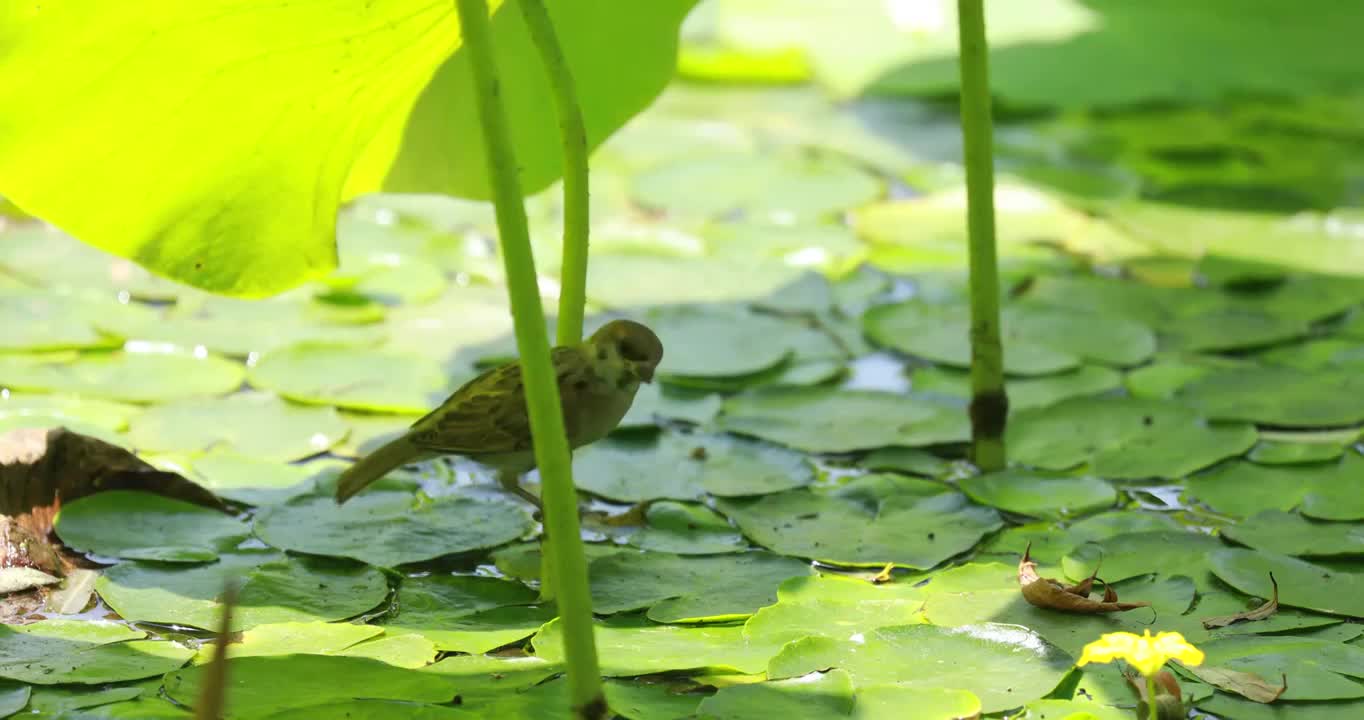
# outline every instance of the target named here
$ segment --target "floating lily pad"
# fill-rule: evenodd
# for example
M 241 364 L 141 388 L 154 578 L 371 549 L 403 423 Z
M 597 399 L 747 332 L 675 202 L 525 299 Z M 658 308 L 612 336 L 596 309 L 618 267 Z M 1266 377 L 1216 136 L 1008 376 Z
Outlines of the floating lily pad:
M 754 222 L 716 224 L 703 228 L 703 234 L 713 256 L 746 261 L 756 256 L 781 260 L 787 264 L 819 269 L 836 273 L 850 268 L 866 255 L 866 246 L 846 227 L 839 225 L 810 224 L 780 225 Z M 823 277 L 813 273 L 811 277 Z
M 413 631 L 413 633 L 429 640 L 440 651 L 453 651 L 478 654 L 489 652 L 501 647 L 521 641 L 533 635 L 543 626 L 558 616 L 553 606 L 540 605 L 536 606 L 509 606 L 490 609 L 445 620 L 436 626 Z
M 240 520 L 216 510 L 156 494 L 139 491 L 111 490 L 83 497 L 63 506 L 54 524 L 54 528 L 65 544 L 79 550 L 114 557 L 175 562 L 198 562 L 214 560 L 219 552 L 229 550 L 250 534 L 249 528 Z
M 0 716 L 8 717 L 23 710 L 28 703 L 31 693 L 31 686 L 6 680 L 0 680 Z
M 1260 597 L 1270 597 L 1272 589 L 1269 574 L 1273 574 L 1279 585 L 1279 597 L 1281 605 L 1303 608 L 1336 615 L 1364 618 L 1364 573 L 1335 570 L 1284 555 L 1261 551 L 1226 548 L 1213 553 L 1209 560 L 1211 570 L 1223 581 L 1242 592 Z
M 143 695 L 145 688 L 134 685 L 103 688 L 91 688 L 83 686 L 42 686 L 35 688 L 28 706 L 29 712 L 39 717 L 98 716 L 104 715 L 102 711 L 93 711 L 87 714 L 78 711 L 133 699 Z
M 699 425 L 706 425 L 719 413 L 723 398 L 719 394 L 672 386 L 659 382 L 641 386 L 629 411 L 617 427 L 624 429 L 655 426 L 660 420 L 677 420 Z
M 1243 424 L 1214 425 L 1173 403 L 1129 398 L 1075 398 L 1047 408 L 1022 412 L 1011 420 L 1006 434 L 1012 461 L 1052 470 L 1065 470 L 1088 462 L 1092 473 L 1107 478 L 1179 477 L 1250 449 L 1257 438 L 1253 427 Z
M 991 713 L 1012 708 L 1049 694 L 1074 665 L 1068 655 L 1028 629 L 1017 625 L 983 623 L 952 628 L 918 625 L 884 627 L 851 639 L 828 642 L 797 642 L 787 646 L 772 660 L 767 674 L 771 678 L 795 677 L 820 668 L 835 667 L 848 673 L 855 685 L 864 686 L 894 683 L 903 687 L 953 688 L 970 691 L 980 699 L 982 712 Z
M 1015 413 L 1027 409 L 1048 406 L 1070 398 L 1103 394 L 1123 386 L 1123 374 L 1110 368 L 1094 365 L 1086 365 L 1073 370 L 1046 376 L 1007 379 L 1006 386 L 1010 412 Z M 936 367 L 915 368 L 911 375 L 911 386 L 917 392 L 941 394 L 968 401 L 971 395 L 969 373 L 962 371 Z
M 636 676 L 663 672 L 704 668 L 721 668 L 750 674 L 763 672 L 770 658 L 779 650 L 779 646 L 745 640 L 741 625 L 659 625 L 637 616 L 624 616 L 599 622 L 595 628 L 596 642 L 603 674 L 609 676 Z M 551 663 L 563 663 L 562 620 L 553 620 L 531 640 L 537 656 Z
M 1199 411 L 1202 415 L 1214 419 L 1244 421 L 1289 427 L 1325 427 L 1364 423 L 1364 406 L 1355 400 L 1364 394 L 1364 374 L 1352 369 L 1324 369 L 1309 372 L 1287 367 L 1267 366 L 1223 370 L 1198 379 L 1178 391 L 1174 399 Z
M 737 552 L 747 547 L 747 541 L 725 518 L 702 505 L 663 501 L 650 504 L 646 512 L 646 526 L 630 534 L 627 541 L 631 545 L 646 550 L 683 555 L 705 555 Z
M 255 518 L 254 529 L 265 542 L 279 548 L 299 552 L 346 557 L 385 567 L 431 559 L 445 555 L 495 547 L 514 540 L 529 532 L 534 525 L 525 510 L 502 499 L 486 499 L 452 495 L 431 499 L 394 491 L 370 491 L 338 507 L 330 496 L 307 496 L 263 509 Z
M 1039 305 L 1015 305 L 1004 308 L 1002 315 L 1006 373 L 1022 375 L 1042 375 L 1078 367 L 1085 361 L 1123 366 L 1139 364 L 1155 351 L 1155 337 L 1147 327 L 1134 321 Z M 929 360 L 959 367 L 968 367 L 970 363 L 969 331 L 970 321 L 969 308 L 961 304 L 941 305 L 913 301 L 874 308 L 864 316 L 864 326 L 868 334 L 877 344 Z
M 808 676 L 722 688 L 714 695 L 703 700 L 697 708 L 699 717 L 717 720 L 742 720 L 759 717 L 780 717 L 791 720 L 822 720 L 826 718 L 850 717 L 854 706 L 853 682 L 847 672 L 835 669 L 822 673 L 813 673 Z
M 996 510 L 973 505 L 959 493 L 943 493 L 925 498 L 893 494 L 875 503 L 831 493 L 800 489 L 754 499 L 729 499 L 720 501 L 718 508 L 736 522 L 742 531 L 757 543 L 782 554 L 845 565 L 879 566 L 892 562 L 902 567 L 927 569 L 971 548 L 982 538 L 1003 525 Z
M 856 716 L 868 720 L 891 720 L 902 716 L 906 708 L 914 708 L 915 714 L 927 720 L 955 720 L 966 717 L 979 716 L 982 710 L 981 700 L 972 692 L 957 689 L 928 687 L 897 683 L 859 687 L 856 694 Z
M 237 502 L 256 506 L 280 503 L 315 490 L 319 477 L 337 474 L 346 466 L 339 461 L 317 461 L 306 464 L 289 464 L 250 457 L 232 452 L 217 451 L 193 458 L 185 473 L 198 483 L 221 497 Z
M 397 635 L 380 637 L 356 644 L 336 654 L 340 656 L 375 659 L 392 666 L 413 669 L 419 669 L 430 665 L 439 654 L 434 644 L 429 640 L 418 635 Z
M 53 395 L 12 392 L 0 396 L 0 423 L 11 421 L 20 421 L 24 418 L 42 418 L 55 424 L 92 425 L 116 432 L 124 430 L 131 419 L 142 411 L 138 406 L 72 395 Z
M 610 308 L 633 308 L 652 305 L 729 302 L 739 300 L 753 300 L 767 296 L 800 276 L 801 269 L 773 261 L 756 261 L 736 262 L 731 259 L 683 258 L 656 255 L 612 254 L 593 255 L 587 284 L 589 301 Z M 630 278 L 631 282 L 621 282 L 621 278 Z M 698 282 L 696 278 L 705 278 L 705 282 Z
M 778 590 L 778 601 L 761 609 L 745 622 L 745 636 L 752 640 L 783 643 L 814 635 L 822 635 L 841 638 L 887 626 L 925 622 L 922 612 L 926 594 L 914 585 L 907 583 L 872 584 L 867 581 L 829 574 L 797 577 L 785 581 Z
M 1263 434 L 1259 443 L 1247 454 L 1247 458 L 1255 463 L 1273 465 L 1290 465 L 1315 463 L 1339 459 L 1345 451 L 1344 444 L 1318 443 L 1308 443 L 1263 439 Z
M 650 437 L 615 437 L 583 448 L 574 455 L 574 479 L 579 488 L 607 498 L 627 502 L 635 502 L 663 498 L 685 500 L 699 499 L 705 492 L 718 496 L 738 496 L 770 493 L 806 485 L 814 480 L 814 472 L 803 456 L 784 448 L 732 437 L 666 432 Z
M 1256 549 L 1298 556 L 1364 555 L 1364 523 L 1316 521 L 1304 517 L 1298 513 L 1268 510 L 1223 529 L 1223 535 L 1235 541 Z
M 792 354 L 794 337 L 802 331 L 800 327 L 776 317 L 761 315 L 739 308 L 714 308 L 678 306 L 651 310 L 646 317 L 646 323 L 656 332 L 666 349 L 663 361 L 657 371 L 662 374 L 701 377 L 747 375 L 774 367 Z
M 457 621 L 508 606 L 527 606 L 536 601 L 536 592 L 519 583 L 489 577 L 430 575 L 405 579 L 399 589 L 396 612 L 386 619 L 384 627 L 390 634 L 415 633 L 433 641 L 438 649 L 472 652 L 467 645 L 470 628 L 460 628 Z M 545 618 L 519 637 L 526 637 L 550 618 Z M 490 622 L 485 617 L 478 625 L 485 626 Z
M 753 552 L 701 557 L 690 557 L 655 552 L 633 553 L 626 552 L 594 560 L 589 566 L 594 612 L 609 614 L 648 608 L 649 619 L 662 622 L 728 621 L 742 618 L 775 601 L 777 588 L 787 578 L 811 574 L 809 563 L 764 552 Z
M 95 586 L 102 599 L 126 621 L 186 625 L 215 631 L 221 623 L 219 597 L 228 578 L 240 582 L 239 603 L 233 618 L 233 629 L 248 629 L 265 623 L 332 621 L 355 616 L 380 604 L 389 591 L 380 571 L 351 563 L 316 559 L 290 558 L 274 551 L 221 555 L 217 562 L 187 567 L 150 562 L 125 562 L 106 570 Z
M 789 224 L 798 219 L 813 219 L 876 199 L 884 191 L 881 181 L 831 153 L 765 155 L 729 154 L 684 158 L 648 171 L 635 178 L 632 195 L 641 204 L 681 216 L 719 217 L 737 212 L 751 218 Z
M 1306 516 L 1324 520 L 1364 520 L 1364 456 L 1354 451 L 1347 451 L 1340 461 L 1326 464 L 1321 474 L 1313 479 L 1303 500 L 1301 511 Z
M 295 655 L 279 657 L 241 657 L 232 663 L 232 690 L 227 699 L 227 713 L 237 717 L 262 717 L 278 711 L 323 705 L 330 702 L 359 698 L 403 700 L 415 702 L 446 703 L 456 694 L 447 681 L 436 675 L 410 671 L 368 658 L 320 655 Z M 165 691 L 172 700 L 192 707 L 198 700 L 202 685 L 211 675 L 212 669 L 206 666 L 196 666 L 166 675 Z
M 344 436 L 349 429 L 333 408 L 295 405 L 266 393 L 239 393 L 220 400 L 184 400 L 151 408 L 136 419 L 129 433 L 130 439 L 139 449 L 166 452 L 203 452 L 215 449 L 230 449 L 242 454 L 279 461 L 290 461 L 324 452 Z
M 1364 697 L 1364 689 L 1357 680 L 1364 665 L 1364 649 L 1342 643 L 1305 638 L 1244 635 L 1220 639 L 1200 646 L 1206 657 L 1202 665 L 1188 668 L 1189 673 L 1208 682 L 1213 681 L 1205 673 L 1214 668 L 1253 673 L 1263 678 L 1273 686 L 1285 676 L 1291 679 L 1280 697 L 1284 700 L 1338 700 Z
M 1208 556 L 1226 546 L 1216 538 L 1202 533 L 1171 531 L 1153 531 L 1121 534 L 1078 546 L 1063 558 L 1062 563 L 1066 576 L 1077 581 L 1090 575 L 1098 567 L 1104 580 L 1115 582 L 1142 575 L 1158 573 L 1175 573 L 1193 578 L 1199 589 L 1209 589 L 1211 585 L 1207 570 Z
M 438 364 L 417 356 L 349 347 L 311 344 L 296 344 L 264 355 L 248 375 L 252 384 L 299 402 L 381 412 L 411 413 L 424 412 L 442 401 L 451 389 Z
M 1061 517 L 1079 515 L 1110 507 L 1118 500 L 1117 492 L 1110 484 L 1099 478 L 1088 476 L 1062 476 L 1015 470 L 1007 470 L 970 477 L 959 481 L 958 487 L 977 502 L 1010 512 L 1039 517 Z
M 1320 467 L 1267 466 L 1236 460 L 1219 465 L 1205 472 L 1189 477 L 1186 484 L 1186 494 L 1189 499 L 1200 502 L 1221 513 L 1246 518 L 1263 510 L 1290 510 L 1298 506 L 1311 483 L 1310 479 L 1325 475 Z
M 82 355 L 70 361 L 39 356 L 0 356 L 0 385 L 23 390 L 60 392 L 110 400 L 137 403 L 154 403 L 210 395 L 223 395 L 240 388 L 245 372 L 240 365 L 211 355 L 141 352 L 114 352 Z
M 35 352 L 89 348 L 107 348 L 122 345 L 122 338 L 100 332 L 91 321 L 102 314 L 122 314 L 135 315 L 141 308 L 121 305 L 111 298 L 102 302 L 94 297 L 66 295 L 43 292 L 0 291 L 0 326 L 7 330 L 0 338 L 0 352 L 28 351 Z
M 193 650 L 174 642 L 144 640 L 147 634 L 124 626 L 100 622 L 65 620 L 46 620 L 24 625 L 0 625 L 0 677 L 41 685 L 66 683 L 95 684 L 132 680 L 159 675 L 181 666 L 194 654 Z
M 384 329 L 376 324 L 359 324 L 330 321 L 322 315 L 322 303 L 292 293 L 283 297 L 264 300 L 248 300 L 216 296 L 198 295 L 185 299 L 161 313 L 148 313 L 126 318 L 101 318 L 96 321 L 100 328 L 133 340 L 172 345 L 187 350 L 200 347 L 232 356 L 241 356 L 272 351 L 293 343 L 308 341 L 353 347 L 374 346 L 385 337 Z
M 1308 701 L 1292 702 L 1279 700 L 1271 704 L 1265 704 L 1245 699 L 1230 693 L 1218 692 L 1210 698 L 1197 702 L 1197 708 L 1220 718 L 1234 718 L 1248 720 L 1278 720 L 1282 718 L 1292 718 L 1296 720 L 1329 720 L 1364 713 L 1364 700 L 1325 702 L 1314 702 Z
M 846 452 L 892 446 L 919 446 L 965 441 L 969 436 L 969 424 L 964 408 L 936 402 L 920 397 L 889 393 L 839 390 L 824 388 L 791 388 L 752 392 L 727 399 L 717 423 L 720 428 L 735 433 L 757 437 L 808 452 Z
M 239 639 L 228 644 L 227 653 L 228 658 L 297 654 L 336 654 L 350 647 L 383 634 L 385 629 L 375 626 L 351 623 L 303 622 L 264 624 L 242 632 Z M 209 662 L 217 651 L 216 642 L 201 645 L 196 662 Z
M 937 477 L 949 471 L 952 465 L 949 461 L 925 451 L 913 448 L 891 447 L 875 450 L 868 454 L 858 464 L 868 470 L 899 472 L 930 477 Z

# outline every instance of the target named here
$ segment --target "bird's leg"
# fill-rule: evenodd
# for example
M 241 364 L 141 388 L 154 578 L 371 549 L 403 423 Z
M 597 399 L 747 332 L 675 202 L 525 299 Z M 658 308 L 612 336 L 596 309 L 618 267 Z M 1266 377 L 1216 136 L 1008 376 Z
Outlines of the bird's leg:
M 519 473 L 504 470 L 498 472 L 498 481 L 502 488 L 507 491 L 517 495 L 533 505 L 542 513 L 543 507 L 540 498 L 531 493 L 522 487 L 519 483 L 520 477 Z

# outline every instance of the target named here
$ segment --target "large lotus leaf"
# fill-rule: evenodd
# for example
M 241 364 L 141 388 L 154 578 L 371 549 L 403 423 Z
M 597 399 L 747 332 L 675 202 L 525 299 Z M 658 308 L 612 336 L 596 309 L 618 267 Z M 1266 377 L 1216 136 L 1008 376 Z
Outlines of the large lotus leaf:
M 466 645 L 474 631 L 491 632 L 488 627 L 497 616 L 488 617 L 489 613 L 502 609 L 521 611 L 537 610 L 525 607 L 536 601 L 536 594 L 527 587 L 515 582 L 493 578 L 470 576 L 431 575 L 405 579 L 400 587 L 395 611 L 385 619 L 384 628 L 390 634 L 418 634 L 432 641 L 438 649 L 474 652 Z M 527 637 L 547 619 L 534 623 L 521 637 Z M 479 618 L 478 627 L 460 627 L 461 621 L 472 621 Z M 496 642 L 494 648 L 506 642 Z M 522 611 L 521 620 L 527 616 Z
M 220 551 L 228 550 L 249 535 L 249 526 L 230 515 L 206 507 L 148 492 L 125 490 L 112 490 L 83 497 L 63 506 L 54 523 L 54 528 L 65 544 L 71 548 L 106 556 L 148 560 L 191 562 L 214 560 Z
M 1364 423 L 1364 405 L 1356 401 L 1364 393 L 1364 373 L 1352 368 L 1328 368 L 1309 372 L 1289 367 L 1267 366 L 1225 370 L 1204 376 L 1181 388 L 1174 398 L 1212 419 L 1237 420 L 1289 427 L 1324 427 Z
M 739 496 L 771 493 L 807 485 L 815 479 L 814 470 L 803 456 L 788 449 L 733 437 L 665 432 L 655 436 L 611 438 L 581 449 L 574 456 L 574 477 L 578 488 L 611 499 L 626 502 L 638 502 L 662 498 L 684 500 L 700 499 L 706 493 L 718 496 Z
M 342 438 L 349 430 L 333 408 L 296 405 L 265 393 L 239 393 L 217 401 L 189 400 L 161 405 L 150 409 L 138 417 L 129 432 L 130 440 L 139 450 L 170 452 L 202 452 L 214 449 L 230 449 L 242 454 L 279 461 L 295 460 L 324 452 Z
M 1147 359 L 1155 350 L 1155 337 L 1149 329 L 1135 321 L 1109 317 L 1101 319 L 1092 313 L 1038 305 L 1017 305 L 1004 308 L 1002 315 L 1006 373 L 1023 375 L 1042 375 L 1078 367 L 1085 360 L 1116 365 L 1135 365 Z M 938 305 L 916 301 L 874 308 L 864 316 L 864 327 L 874 342 L 907 354 L 958 367 L 968 367 L 970 363 L 969 328 L 969 308 L 963 305 Z
M 239 388 L 246 372 L 240 365 L 212 355 L 150 352 L 114 352 L 82 355 L 74 359 L 64 357 L 0 355 L 0 384 L 13 388 L 38 391 L 57 391 L 110 400 L 139 403 L 161 402 L 208 395 L 223 395 Z
M 450 554 L 490 548 L 515 540 L 531 530 L 533 523 L 525 510 L 499 498 L 489 499 L 450 495 L 429 499 L 406 492 L 373 490 L 355 497 L 339 508 L 331 496 L 311 495 L 265 508 L 255 517 L 254 530 L 265 542 L 279 548 L 299 552 L 347 557 L 384 567 L 426 560 Z
M 793 578 L 780 585 L 777 603 L 762 608 L 745 622 L 745 637 L 774 642 L 786 642 L 812 635 L 843 637 L 885 626 L 911 624 L 924 621 L 922 613 L 926 593 L 914 583 L 893 583 L 873 584 L 862 580 L 835 574 L 818 574 Z
M 1019 5 L 1008 0 L 987 2 L 992 90 L 1012 105 L 1077 107 L 1188 102 L 1248 94 L 1327 94 L 1352 81 L 1354 67 L 1331 51 L 1352 43 L 1350 29 L 1364 21 L 1359 9 L 1322 0 L 1286 7 L 1270 0 L 1213 0 L 1192 8 L 1176 0 L 1146 3 L 1049 1 Z M 956 6 L 951 3 L 829 5 L 819 0 L 723 0 L 717 32 L 735 49 L 799 48 L 805 51 L 818 81 L 844 99 L 865 93 L 940 96 L 958 88 Z M 1129 43 L 1132 37 L 1158 37 L 1170 38 L 1170 51 L 1156 58 Z M 1226 28 L 1228 13 L 1246 13 L 1251 20 Z M 1285 59 L 1264 57 L 1263 47 L 1275 46 L 1287 54 Z M 1106 83 L 1088 83 L 1095 75 L 1106 78 Z M 848 46 L 849 37 L 858 39 L 855 49 Z
M 780 645 L 746 639 L 740 625 L 710 625 L 692 626 L 655 624 L 641 617 L 623 616 L 598 622 L 595 633 L 603 674 L 610 676 L 634 676 L 678 670 L 705 668 L 724 668 L 750 674 L 763 672 L 770 658 L 780 649 Z M 546 625 L 532 640 L 537 656 L 554 664 L 564 661 L 562 620 L 555 620 Z
M 811 574 L 808 563 L 764 552 L 719 555 L 711 557 L 692 557 L 654 552 L 628 552 L 596 559 L 589 565 L 594 611 L 605 614 L 648 608 L 648 618 L 661 622 L 729 621 L 745 617 L 776 600 L 777 587 L 788 578 Z
M 191 285 L 237 294 L 262 296 L 319 276 L 335 266 L 334 229 L 340 200 L 380 188 L 487 196 L 488 185 L 467 54 L 462 52 L 455 7 L 407 0 L 386 0 L 375 4 L 270 2 L 244 6 L 228 0 L 188 3 L 161 0 L 130 15 L 111 5 L 93 10 L 47 4 L 9 8 L 3 15 L 4 76 L 21 79 L 5 85 L 0 104 L 25 111 L 7 114 L 0 132 L 0 167 L 6 197 L 86 241 Z M 677 26 L 694 0 L 641 3 L 600 1 L 589 4 L 548 3 L 582 105 L 590 143 L 595 145 L 653 98 L 671 74 Z M 554 112 L 543 112 L 548 79 L 515 3 L 498 4 L 492 23 L 505 103 L 527 192 L 549 184 L 559 172 L 560 152 Z M 103 153 L 77 153 L 94 136 L 106 142 Z M 617 41 L 600 43 L 603 32 Z
M 1006 435 L 1012 461 L 1047 469 L 1064 470 L 1087 462 L 1095 475 L 1111 478 L 1179 477 L 1250 449 L 1257 438 L 1253 427 L 1241 423 L 1213 424 L 1170 402 L 1126 398 L 1076 398 L 1045 408 L 1020 413 L 1011 420 Z
M 301 464 L 288 464 L 241 455 L 236 453 L 215 451 L 186 461 L 183 468 L 175 468 L 200 485 L 229 500 L 250 505 L 268 505 L 282 502 L 315 490 L 320 480 L 340 473 L 347 466 L 338 460 L 325 460 Z
M 787 645 L 769 664 L 768 678 L 796 677 L 811 671 L 833 667 L 847 672 L 857 687 L 893 683 L 903 686 L 966 689 L 979 697 L 983 711 L 991 714 L 1049 694 L 1072 668 L 1073 660 L 1064 652 L 1023 626 L 984 622 L 950 629 L 921 624 L 885 627 L 845 639 L 833 640 L 816 636 Z
M 1272 593 L 1270 573 L 1279 585 L 1279 600 L 1282 605 L 1364 619 L 1364 574 L 1356 571 L 1336 570 L 1287 556 L 1264 551 L 1226 548 L 1213 553 L 1210 559 L 1210 567 L 1218 578 L 1240 591 L 1261 597 L 1269 597 Z
M 146 633 L 113 623 L 69 620 L 46 620 L 24 625 L 0 625 L 0 677 L 36 684 L 74 683 L 95 684 L 132 680 L 159 675 L 182 665 L 194 654 L 192 650 L 178 643 L 144 640 Z
M 880 392 L 841 390 L 826 388 L 767 389 L 727 399 L 717 422 L 720 429 L 761 438 L 807 452 L 843 452 L 892 446 L 919 446 L 965 441 L 969 436 L 969 425 L 964 407 L 915 396 Z
M 127 621 L 186 625 L 215 631 L 221 623 L 221 606 L 217 601 L 228 578 L 240 583 L 239 604 L 232 619 L 234 629 L 247 629 L 265 623 L 331 621 L 351 617 L 376 607 L 387 595 L 389 590 L 382 574 L 376 569 L 321 559 L 286 558 L 278 552 L 221 555 L 217 562 L 187 567 L 148 562 L 125 562 L 108 569 L 96 584 L 96 589 L 105 602 Z
M 737 523 L 741 530 L 756 542 L 779 553 L 844 565 L 880 566 L 889 563 L 916 569 L 927 569 L 969 549 L 1003 524 L 995 510 L 970 504 L 963 495 L 948 492 L 926 497 L 892 494 L 871 503 L 861 497 L 799 489 L 755 499 L 729 499 L 719 502 L 719 509 Z

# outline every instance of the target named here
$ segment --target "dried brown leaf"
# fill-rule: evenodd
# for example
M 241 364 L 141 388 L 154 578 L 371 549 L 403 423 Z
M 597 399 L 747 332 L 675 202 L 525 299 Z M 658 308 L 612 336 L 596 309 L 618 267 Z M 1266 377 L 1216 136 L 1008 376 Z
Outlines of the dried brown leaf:
M 1253 701 L 1267 704 L 1276 701 L 1288 689 L 1286 675 L 1281 675 L 1281 683 L 1279 687 L 1272 686 L 1260 676 L 1253 673 L 1218 667 L 1202 666 L 1186 666 L 1187 670 L 1193 674 L 1200 680 L 1225 691 L 1235 693 Z
M 1279 596 L 1277 582 L 1271 572 L 1270 577 L 1272 588 L 1272 596 L 1268 601 L 1256 608 L 1230 615 L 1212 617 L 1202 620 L 1202 624 L 1205 629 L 1210 629 L 1227 626 L 1239 622 L 1264 620 L 1277 612 L 1279 605 Z
M 1149 607 L 1150 602 L 1120 602 L 1115 591 L 1107 584 L 1103 601 L 1090 599 L 1088 595 L 1094 581 L 1097 577 L 1097 572 L 1082 582 L 1068 587 L 1058 581 L 1039 576 L 1035 562 L 1030 559 L 1030 545 L 1019 563 L 1018 576 L 1022 595 L 1027 602 L 1037 607 L 1073 613 L 1092 614 L 1126 611 L 1142 607 Z

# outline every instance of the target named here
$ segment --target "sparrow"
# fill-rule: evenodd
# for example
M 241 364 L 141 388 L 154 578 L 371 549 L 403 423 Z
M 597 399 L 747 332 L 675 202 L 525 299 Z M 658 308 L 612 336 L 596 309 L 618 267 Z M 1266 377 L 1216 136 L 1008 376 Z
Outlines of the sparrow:
M 501 487 L 540 507 L 539 499 L 519 485 L 519 477 L 535 467 L 532 436 L 519 360 L 488 370 L 461 387 L 433 411 L 416 421 L 403 435 L 361 458 L 338 477 L 335 499 L 339 505 L 397 467 L 446 455 L 460 455 L 496 469 Z M 660 340 L 647 326 L 628 320 L 609 321 L 581 345 L 553 347 L 551 355 L 560 393 L 567 436 L 572 450 L 596 441 L 610 433 L 628 412 L 641 382 L 651 382 L 664 353 Z

